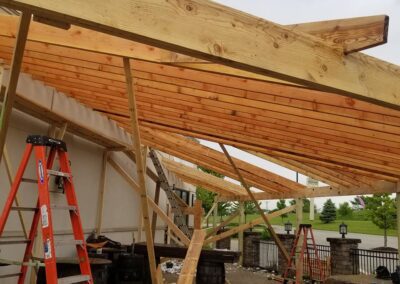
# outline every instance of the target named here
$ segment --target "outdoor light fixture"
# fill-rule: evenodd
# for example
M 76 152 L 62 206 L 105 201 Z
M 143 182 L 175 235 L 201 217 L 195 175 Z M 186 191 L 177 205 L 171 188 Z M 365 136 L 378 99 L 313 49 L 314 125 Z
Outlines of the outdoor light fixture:
M 347 227 L 348 227 L 343 221 L 342 224 L 339 225 L 339 233 L 342 234 L 342 238 L 344 239 L 346 234 L 347 234 Z
M 289 221 L 284 224 L 284 229 L 287 233 L 288 235 L 292 229 L 292 223 Z

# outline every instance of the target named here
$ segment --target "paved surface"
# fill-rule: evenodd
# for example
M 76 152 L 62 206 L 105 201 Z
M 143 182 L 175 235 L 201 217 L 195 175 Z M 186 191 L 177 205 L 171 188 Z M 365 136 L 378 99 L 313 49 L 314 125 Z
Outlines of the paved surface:
M 361 239 L 361 243 L 359 244 L 359 248 L 366 249 L 370 249 L 378 247 L 382 247 L 384 243 L 384 239 L 383 236 L 372 235 L 362 234 L 349 233 L 345 238 L 352 238 Z M 335 238 L 340 237 L 338 232 L 319 230 L 313 230 L 316 241 L 317 244 L 326 245 L 330 245 L 325 239 L 333 237 Z M 388 237 L 388 246 L 390 247 L 397 248 L 398 246 L 397 237 Z M 238 239 L 232 239 L 231 246 L 231 250 L 238 250 Z M 273 226 L 277 233 L 284 233 L 284 229 L 283 226 L 277 226 Z

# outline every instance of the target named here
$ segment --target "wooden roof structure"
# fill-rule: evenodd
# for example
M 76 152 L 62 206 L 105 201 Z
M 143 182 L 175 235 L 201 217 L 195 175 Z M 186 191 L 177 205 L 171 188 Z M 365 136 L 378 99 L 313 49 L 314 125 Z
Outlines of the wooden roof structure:
M 168 132 L 225 143 L 253 153 L 261 157 L 323 181 L 332 186 L 356 187 L 373 185 L 378 179 L 396 183 L 399 177 L 400 151 L 400 112 L 396 109 L 386 107 L 357 99 L 319 90 L 294 83 L 236 69 L 75 26 L 66 30 L 32 21 L 30 27 L 21 69 L 37 79 L 117 121 L 121 126 L 130 131 L 128 101 L 122 60 L 121 56 L 130 56 L 139 113 L 140 126 L 145 130 L 142 139 L 147 144 L 181 158 L 196 163 L 192 155 L 188 155 L 196 145 L 189 143 L 187 150 L 171 146 L 171 137 L 178 141 L 185 138 L 175 135 L 161 141 L 153 139 L 155 130 L 160 134 Z M 366 29 L 375 43 L 368 42 L 367 47 L 386 41 L 388 20 L 384 15 L 357 19 L 341 20 L 348 25 L 362 31 L 365 39 Z M 0 56 L 8 64 L 11 60 L 19 17 L 0 16 Z M 310 26 L 317 30 L 323 28 L 323 23 L 303 24 L 310 30 Z M 254 185 L 262 188 L 268 181 L 260 181 Z M 400 71 L 391 65 L 389 69 L 393 74 Z M 285 187 L 279 184 L 274 188 L 285 192 Z M 397 88 L 398 77 L 390 84 Z M 299 24 L 290 29 L 299 30 L 303 25 Z M 348 56 L 367 56 L 355 52 Z M 351 30 L 341 37 L 355 33 Z M 319 36 L 315 31 L 310 33 Z M 360 47 L 360 39 L 356 41 Z
M 3 148 L 10 113 L 13 105 L 44 119 L 50 119 L 31 104 L 14 97 L 18 75 L 22 71 L 116 121 L 132 135 L 133 148 L 122 145 L 118 148 L 115 142 L 96 137 L 96 141 L 112 145 L 112 149 L 135 153 L 143 211 L 147 212 L 148 203 L 144 189 L 144 164 L 140 144 L 152 147 L 185 160 L 214 170 L 230 177 L 243 180 L 244 188 L 225 181 L 214 181 L 199 171 L 166 160 L 164 165 L 188 182 L 205 186 L 229 200 L 323 196 L 385 192 L 397 192 L 400 172 L 400 67 L 363 54 L 360 50 L 387 43 L 388 16 L 377 16 L 282 26 L 215 3 L 203 0 L 179 1 L 146 1 L 122 0 L 118 2 L 89 0 L 82 2 L 54 0 L 0 0 L 0 5 L 22 11 L 22 17 L 0 16 L 0 58 L 12 68 L 0 124 L 0 152 Z M 327 188 L 307 188 L 270 172 L 198 144 L 187 137 L 204 139 L 236 147 L 265 159 L 327 183 Z M 74 131 L 85 136 L 85 130 L 76 126 Z M 255 187 L 261 191 L 251 193 L 249 186 Z M 268 224 L 267 217 L 262 213 L 263 220 Z

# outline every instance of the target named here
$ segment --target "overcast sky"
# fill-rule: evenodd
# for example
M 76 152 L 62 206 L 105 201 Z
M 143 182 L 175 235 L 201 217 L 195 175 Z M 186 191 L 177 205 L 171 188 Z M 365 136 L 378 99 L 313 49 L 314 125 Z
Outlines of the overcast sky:
M 365 53 L 396 64 L 400 66 L 400 0 L 311 0 L 224 0 L 214 0 L 217 2 L 226 5 L 280 24 L 291 24 L 324 20 L 386 14 L 390 17 L 388 43 L 384 45 L 369 49 Z M 231 155 L 295 181 L 296 174 L 292 171 L 281 167 L 239 150 L 229 147 Z M 337 197 L 332 200 L 337 204 L 350 200 L 354 197 Z M 202 140 L 202 144 L 209 146 L 215 149 L 220 150 L 217 144 Z M 321 207 L 326 198 L 316 198 L 317 208 Z M 275 200 L 268 203 L 268 210 L 275 207 Z M 300 175 L 300 182 L 305 184 L 307 178 Z

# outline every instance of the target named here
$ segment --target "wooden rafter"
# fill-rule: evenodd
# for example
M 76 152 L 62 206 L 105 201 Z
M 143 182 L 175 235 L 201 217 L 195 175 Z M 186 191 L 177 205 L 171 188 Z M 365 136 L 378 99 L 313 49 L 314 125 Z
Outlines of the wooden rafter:
M 117 35 L 135 41 L 180 53 L 227 65 L 248 71 L 267 75 L 321 89 L 331 91 L 388 106 L 398 109 L 399 85 L 398 67 L 360 53 L 355 53 L 345 56 L 316 37 L 298 32 L 219 4 L 202 0 L 197 0 L 179 5 L 161 1 L 141 3 L 129 0 L 125 0 L 118 5 L 110 2 L 99 3 L 95 0 L 81 2 L 78 10 L 73 1 L 41 1 L 40 6 L 33 0 L 1 0 L 0 3 L 8 7 L 19 9 L 29 9 L 41 17 L 52 19 L 62 19 L 66 22 L 99 31 Z M 381 92 L 381 85 L 387 86 L 386 93 Z M 102 15 L 104 11 L 108 11 L 106 20 Z M 325 58 L 324 62 L 320 62 L 319 58 Z M 165 32 L 171 29 L 175 32 Z

